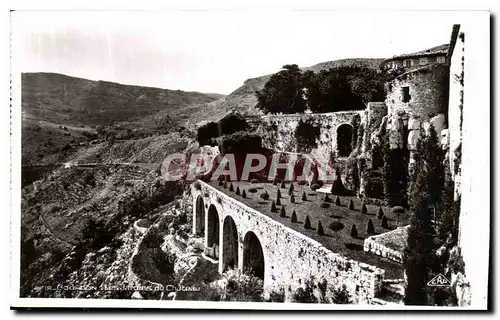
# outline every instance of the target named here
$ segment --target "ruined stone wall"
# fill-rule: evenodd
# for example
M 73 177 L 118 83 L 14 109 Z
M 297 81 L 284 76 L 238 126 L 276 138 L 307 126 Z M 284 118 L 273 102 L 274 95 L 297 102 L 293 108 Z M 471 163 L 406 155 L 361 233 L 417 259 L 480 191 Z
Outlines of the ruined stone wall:
M 446 112 L 448 101 L 448 81 L 449 77 L 447 65 L 434 65 L 424 67 L 402 74 L 386 85 L 386 98 L 385 102 L 388 107 L 388 114 L 390 118 L 394 117 L 398 114 L 405 113 L 411 117 L 419 118 L 422 120 L 427 120 L 437 115 L 437 114 Z M 407 102 L 403 102 L 403 87 L 409 87 L 410 100 Z
M 259 133 L 263 139 L 263 143 L 265 147 L 278 151 L 293 152 L 301 152 L 297 148 L 297 142 L 295 138 L 295 131 L 300 121 L 304 122 L 308 121 L 315 126 L 320 127 L 320 135 L 317 141 L 317 148 L 314 148 L 311 153 L 315 159 L 328 163 L 331 157 L 337 157 L 337 128 L 343 124 L 352 124 L 353 118 L 359 115 L 362 119 L 367 115 L 365 110 L 347 111 L 318 114 L 300 114 L 278 115 L 270 115 L 262 116 L 262 122 L 258 130 Z
M 192 186 L 193 202 L 200 195 L 204 197 L 207 213 L 210 203 L 215 206 L 219 214 L 220 230 L 224 230 L 222 223 L 227 216 L 231 216 L 235 222 L 238 236 L 238 267 L 243 270 L 243 256 L 244 252 L 243 243 L 246 234 L 251 231 L 255 233 L 261 244 L 263 250 L 265 267 L 264 286 L 265 293 L 276 292 L 283 288 L 287 301 L 291 298 L 292 293 L 310 279 L 316 284 L 321 283 L 324 279 L 330 287 L 337 288 L 345 284 L 352 298 L 354 303 L 370 303 L 371 299 L 380 291 L 385 271 L 376 267 L 348 259 L 327 249 L 319 243 L 283 225 L 200 181 L 201 185 L 201 191 Z M 222 272 L 222 262 L 225 257 L 219 256 L 219 271 Z M 221 231 L 220 238 L 220 244 L 224 245 L 224 236 Z M 220 248 L 221 255 L 225 252 L 224 248 Z M 193 217 L 194 225 L 197 219 Z M 193 231 L 197 227 L 193 225 Z

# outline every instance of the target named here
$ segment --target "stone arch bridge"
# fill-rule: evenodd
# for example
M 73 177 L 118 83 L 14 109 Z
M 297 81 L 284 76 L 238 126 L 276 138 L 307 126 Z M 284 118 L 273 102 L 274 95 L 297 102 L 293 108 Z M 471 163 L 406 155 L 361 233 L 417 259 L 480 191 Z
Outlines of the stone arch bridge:
M 317 284 L 325 281 L 330 286 L 335 288 L 345 284 L 355 303 L 368 303 L 380 291 L 385 271 L 373 266 L 346 258 L 329 250 L 318 242 L 280 223 L 220 191 L 208 183 L 197 181 L 190 186 L 193 199 L 193 233 L 204 237 L 205 247 L 212 250 L 210 255 L 218 261 L 220 274 L 229 268 L 250 269 L 264 281 L 264 295 L 283 290 L 287 299 L 299 287 L 303 285 L 305 280 L 312 280 Z

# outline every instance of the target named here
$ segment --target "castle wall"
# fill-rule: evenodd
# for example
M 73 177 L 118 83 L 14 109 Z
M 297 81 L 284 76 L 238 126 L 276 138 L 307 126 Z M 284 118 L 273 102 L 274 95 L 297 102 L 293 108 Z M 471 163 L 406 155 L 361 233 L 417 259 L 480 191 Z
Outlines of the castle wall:
M 423 120 L 427 120 L 440 113 L 445 113 L 448 102 L 448 78 L 449 80 L 448 67 L 445 65 L 434 65 L 412 71 L 401 75 L 386 85 L 386 98 L 385 102 L 388 107 L 388 115 L 392 117 L 403 112 L 409 115 Z M 410 98 L 408 102 L 404 102 L 403 97 L 403 87 L 408 87 Z
M 276 292 L 283 288 L 287 300 L 291 299 L 291 294 L 298 288 L 304 285 L 304 281 L 311 279 L 316 284 L 326 281 L 329 287 L 337 288 L 345 284 L 352 298 L 355 303 L 370 303 L 371 299 L 380 291 L 385 271 L 376 267 L 348 259 L 327 249 L 319 243 L 285 226 L 232 198 L 205 183 L 200 181 L 201 190 L 191 187 L 194 205 L 198 196 L 203 196 L 206 204 L 206 212 L 211 204 L 215 206 L 219 214 L 220 230 L 223 230 L 222 224 L 226 216 L 231 216 L 235 222 L 238 236 L 238 268 L 243 269 L 243 242 L 246 234 L 251 231 L 255 233 L 261 244 L 264 255 L 264 289 L 266 293 Z M 219 272 L 223 271 L 222 265 L 224 250 L 223 235 L 221 231 L 219 244 L 223 247 L 219 250 Z M 192 222 L 196 224 L 196 215 Z M 193 225 L 194 231 L 197 226 Z
M 332 156 L 337 159 L 337 128 L 343 124 L 352 124 L 355 117 L 359 115 L 362 122 L 366 114 L 366 110 L 359 110 L 357 111 L 347 111 L 317 114 L 299 114 L 277 115 L 267 115 L 261 117 L 263 123 L 259 126 L 259 131 L 263 139 L 264 146 L 277 151 L 292 152 L 301 152 L 297 148 L 297 142 L 295 138 L 295 131 L 300 121 L 309 122 L 315 126 L 320 127 L 320 135 L 317 141 L 317 147 L 313 149 L 310 153 L 314 158 L 319 160 L 324 163 L 328 163 Z

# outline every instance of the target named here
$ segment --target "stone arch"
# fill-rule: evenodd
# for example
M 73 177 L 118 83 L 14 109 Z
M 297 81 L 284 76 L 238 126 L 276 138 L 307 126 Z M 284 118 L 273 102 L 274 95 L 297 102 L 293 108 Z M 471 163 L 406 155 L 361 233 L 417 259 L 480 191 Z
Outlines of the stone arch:
M 263 280 L 264 280 L 265 262 L 262 245 L 260 241 L 254 232 L 250 231 L 246 233 L 244 238 L 243 251 L 243 270 L 249 269 L 253 272 L 255 276 Z
M 195 210 L 196 218 L 195 216 L 196 222 L 196 229 L 195 231 L 197 235 L 204 235 L 205 231 L 205 205 L 203 199 L 201 195 L 200 194 L 197 198 L 195 206 Z
M 223 242 L 222 246 L 223 250 L 222 255 L 223 271 L 229 269 L 233 269 L 238 267 L 238 234 L 236 224 L 231 216 L 227 216 L 224 220 L 223 225 Z
M 352 125 L 344 123 L 344 124 L 339 125 L 337 128 L 337 153 L 339 157 L 348 157 L 350 154 L 352 150 L 352 143 L 353 139 L 354 129 Z
M 215 206 L 213 204 L 209 206 L 207 217 L 207 246 L 210 247 L 219 246 L 219 237 L 220 223 L 219 214 Z M 218 256 L 218 253 L 213 255 Z

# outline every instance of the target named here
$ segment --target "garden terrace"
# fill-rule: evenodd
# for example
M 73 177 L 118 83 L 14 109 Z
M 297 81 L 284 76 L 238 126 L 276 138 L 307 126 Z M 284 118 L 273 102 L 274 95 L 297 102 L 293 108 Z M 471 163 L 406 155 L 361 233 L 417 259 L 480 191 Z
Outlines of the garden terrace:
M 329 194 L 329 201 L 323 201 L 324 193 L 312 191 L 309 186 L 302 186 L 297 183 L 293 183 L 295 203 L 290 203 L 290 195 L 288 194 L 290 183 L 285 183 L 285 188 L 281 188 L 279 182 L 276 186 L 269 182 L 252 183 L 246 182 L 228 182 L 226 188 L 220 186 L 218 181 L 210 181 L 209 185 L 280 223 L 320 243 L 325 247 L 333 252 L 341 254 L 350 259 L 366 263 L 386 270 L 386 278 L 402 278 L 402 265 L 371 253 L 362 251 L 364 238 L 396 229 L 398 225 L 402 226 L 407 224 L 409 217 L 408 213 L 399 214 L 399 217 L 392 213 L 389 207 L 381 207 L 387 219 L 389 229 L 382 228 L 382 219 L 377 219 L 378 206 L 366 204 L 367 214 L 361 212 L 362 202 L 355 196 L 340 196 L 341 206 L 335 204 L 336 196 Z M 276 206 L 275 212 L 271 211 L 272 202 L 276 202 L 278 189 L 280 190 L 281 196 L 280 200 L 281 204 Z M 335 231 L 330 228 L 331 223 L 342 223 L 340 230 Z M 375 233 L 367 233 L 367 226 L 371 218 Z M 312 226 L 309 230 L 304 227 L 304 221 L 308 215 Z M 321 221 L 324 232 L 324 236 L 317 233 L 318 221 Z M 351 237 L 351 228 L 354 223 L 358 232 L 356 237 Z M 297 222 L 291 222 L 291 216 L 294 210 L 297 216 Z M 266 192 L 269 194 L 269 199 L 265 200 L 260 195 Z M 285 208 L 285 217 L 280 216 L 281 207 Z M 349 201 L 353 201 L 354 209 L 349 209 Z M 307 200 L 303 201 L 301 196 L 305 192 Z M 244 189 L 247 198 L 241 197 Z M 235 195 L 238 187 L 241 195 Z M 231 192 L 229 185 L 233 183 L 233 187 Z

